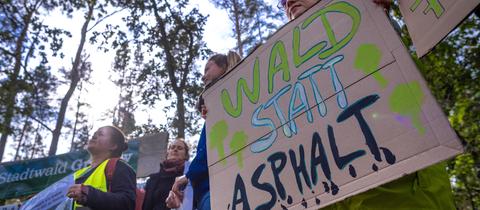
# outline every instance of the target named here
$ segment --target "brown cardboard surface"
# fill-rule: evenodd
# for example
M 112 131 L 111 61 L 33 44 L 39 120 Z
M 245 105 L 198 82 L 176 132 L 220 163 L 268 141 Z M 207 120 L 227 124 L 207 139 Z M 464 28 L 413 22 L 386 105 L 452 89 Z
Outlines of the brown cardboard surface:
M 159 172 L 160 167 L 160 163 L 166 158 L 166 154 L 168 143 L 168 133 L 159 133 L 154 135 L 149 135 L 139 138 L 140 143 L 139 152 L 139 156 L 137 168 L 137 177 L 146 177 L 153 173 Z
M 366 76 L 366 74 L 358 70 L 352 69 L 352 63 L 355 58 L 356 50 L 346 52 L 338 53 L 331 56 L 327 59 L 311 59 L 305 62 L 300 68 L 296 68 L 291 58 L 292 53 L 289 53 L 288 58 L 290 69 L 290 76 L 291 82 L 287 83 L 282 80 L 281 72 L 276 74 L 274 78 L 274 88 L 272 94 L 268 94 L 268 82 L 260 82 L 260 95 L 257 105 L 265 103 L 271 97 L 260 97 L 262 96 L 271 95 L 277 92 L 287 84 L 294 84 L 300 74 L 306 70 L 320 64 L 324 64 L 339 58 L 344 59 L 333 66 L 337 69 L 337 74 L 344 88 Z M 205 95 L 207 95 L 212 91 L 221 91 L 225 89 L 229 92 L 232 100 L 235 104 L 236 100 L 237 81 L 241 78 L 251 77 L 256 57 L 259 61 L 260 81 L 268 81 L 268 70 L 270 54 L 273 43 L 275 43 L 279 40 L 283 42 L 286 48 L 292 49 L 292 32 L 284 33 L 285 27 L 275 35 L 284 34 L 280 37 L 276 36 L 272 37 L 273 42 L 268 42 L 249 56 L 252 59 L 247 59 L 238 66 L 235 71 L 241 71 L 241 74 L 229 74 L 213 86 L 207 90 Z M 394 61 L 393 57 L 389 51 L 381 35 L 377 33 L 371 33 L 376 29 L 372 21 L 364 21 L 355 36 L 349 44 L 353 48 L 357 48 L 359 44 L 367 43 L 376 45 L 383 54 L 378 67 L 380 68 Z M 316 27 L 306 31 L 308 36 L 301 36 L 301 40 L 309 44 L 302 44 L 300 51 L 304 52 L 311 46 L 321 41 L 329 40 L 325 34 L 324 30 L 317 30 L 323 27 L 321 20 L 313 23 Z M 318 84 L 318 88 L 323 98 L 325 99 L 332 96 L 336 93 L 332 85 L 331 76 L 331 72 L 323 70 L 314 76 L 320 77 Z M 251 103 L 243 96 L 243 106 L 242 115 L 235 119 L 240 121 L 247 122 L 251 122 L 251 114 L 243 114 L 244 113 L 253 113 L 258 106 L 251 106 Z M 234 126 L 239 130 L 243 130 L 249 134 L 251 129 L 255 131 L 249 140 L 253 141 L 261 137 L 260 134 L 264 134 L 269 130 L 267 129 L 263 132 L 257 132 L 264 127 L 254 128 L 248 123 L 239 123 Z M 334 13 L 331 18 L 336 21 L 331 21 L 332 28 L 340 31 L 337 36 L 340 36 L 346 32 L 335 28 L 341 28 L 341 25 L 349 25 L 345 28 L 350 28 L 351 23 L 347 19 L 347 17 L 342 17 Z M 224 110 L 222 103 L 215 101 L 206 102 L 209 110 Z M 208 161 L 210 165 L 218 161 L 217 154 L 210 153 Z M 209 121 L 219 121 L 224 115 L 209 115 Z M 275 109 L 265 109 L 265 115 L 275 115 Z M 279 103 L 288 103 L 289 97 L 282 97 Z M 308 97 L 314 99 L 313 91 L 307 91 Z M 306 78 L 303 83 L 305 84 L 305 88 L 309 88 L 310 85 Z M 300 25 L 300 21 L 294 21 L 289 24 L 293 24 Z M 250 79 L 247 83 L 249 88 L 253 87 Z M 310 107 L 315 106 L 315 103 L 309 103 Z M 281 122 L 276 123 L 276 127 L 280 126 Z M 327 111 L 333 108 L 335 107 L 327 107 Z M 358 42 L 363 39 L 365 42 Z
M 400 10 L 404 19 L 410 35 L 416 48 L 417 54 L 420 58 L 427 53 L 456 27 L 480 2 L 480 0 L 410 0 L 400 0 L 399 2 Z
M 251 210 L 265 203 L 268 208 L 279 209 L 283 206 L 292 209 L 304 209 L 302 203 L 313 209 L 333 203 L 449 158 L 462 152 L 462 147 L 446 119 L 384 13 L 370 1 L 353 0 L 321 2 L 294 21 L 285 26 L 226 76 L 205 91 L 204 98 L 209 111 L 207 121 L 207 143 L 212 209 L 245 209 L 247 203 Z M 339 42 L 352 27 L 354 20 L 345 14 L 360 14 L 358 30 L 346 44 L 330 55 L 320 57 L 318 53 L 300 65 L 294 65 L 292 35 L 295 27 L 300 26 L 310 17 L 323 11 L 330 11 L 322 21 L 318 18 L 302 33 L 300 50 L 302 54 L 323 39 L 329 43 Z M 269 92 L 269 60 L 273 47 L 279 40 L 283 41 L 290 71 L 290 79 L 283 79 L 281 70 L 273 76 L 274 84 Z M 228 92 L 234 104 L 240 98 L 244 101 L 240 114 L 229 114 L 222 100 L 222 92 Z M 314 66 L 325 66 L 335 60 L 335 71 L 319 71 L 312 75 L 312 80 L 298 78 Z M 253 67 L 258 59 L 258 97 L 247 97 L 245 93 L 251 92 L 255 79 Z M 241 98 L 235 95 L 241 77 L 247 87 L 239 91 Z M 334 89 L 332 83 L 336 76 L 344 89 Z M 305 165 L 301 173 L 295 173 L 295 167 Z M 315 89 L 321 93 L 323 100 L 318 100 Z M 268 105 L 275 96 L 280 96 L 276 102 Z M 326 107 L 326 112 L 322 114 L 318 107 Z M 267 136 L 274 140 L 265 145 Z M 365 66 L 369 67 L 367 72 L 360 70 Z M 304 104 L 303 109 L 294 110 Z M 286 117 L 282 122 L 280 115 Z M 347 98 L 343 105 L 341 100 Z

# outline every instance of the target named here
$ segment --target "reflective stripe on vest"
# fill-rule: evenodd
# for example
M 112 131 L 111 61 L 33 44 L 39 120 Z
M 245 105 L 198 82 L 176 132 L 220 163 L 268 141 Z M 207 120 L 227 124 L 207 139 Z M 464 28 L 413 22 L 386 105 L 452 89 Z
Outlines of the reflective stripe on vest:
M 97 167 L 83 183 L 83 185 L 87 185 L 92 187 L 103 192 L 107 192 L 107 181 L 105 173 L 105 170 L 109 159 L 108 159 L 104 161 L 99 165 Z M 74 178 L 75 180 L 80 177 L 85 173 L 92 167 L 88 166 L 79 170 L 74 173 Z M 81 207 L 81 205 L 75 202 L 74 209 L 78 208 L 76 207 Z

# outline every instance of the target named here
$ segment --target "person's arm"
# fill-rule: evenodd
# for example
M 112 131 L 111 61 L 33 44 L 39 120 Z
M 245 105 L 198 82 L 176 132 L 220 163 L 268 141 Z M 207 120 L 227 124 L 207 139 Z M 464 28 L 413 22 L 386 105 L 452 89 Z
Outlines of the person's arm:
M 177 177 L 173 186 L 171 190 L 179 196 L 183 196 L 182 189 L 184 187 L 188 184 L 189 180 L 192 184 L 192 186 L 199 183 L 207 178 L 208 178 L 208 164 L 207 160 L 206 141 L 206 126 L 204 125 L 201 133 L 199 143 L 198 141 L 197 151 L 196 155 L 192 161 L 189 166 L 188 172 L 183 176 Z
M 187 171 L 186 176 L 190 181 L 195 183 L 198 180 L 202 180 L 208 177 L 208 164 L 207 160 L 206 139 L 206 126 L 204 125 L 202 130 L 198 144 L 196 156 L 195 157 L 190 164 L 188 172 Z
M 133 210 L 135 209 L 136 187 L 136 177 L 135 173 L 131 167 L 121 161 L 118 161 L 116 167 L 113 178 L 111 184 L 111 192 L 103 192 L 92 187 L 88 186 L 87 198 L 85 205 L 92 208 L 106 210 L 116 210 L 120 209 Z

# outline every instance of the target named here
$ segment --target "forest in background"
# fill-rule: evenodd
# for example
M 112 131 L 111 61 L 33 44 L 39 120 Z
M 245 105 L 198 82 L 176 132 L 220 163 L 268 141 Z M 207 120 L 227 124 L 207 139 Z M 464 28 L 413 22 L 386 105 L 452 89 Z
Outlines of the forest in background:
M 194 108 L 198 96 L 202 90 L 201 76 L 204 68 L 199 64 L 213 53 L 204 40 L 206 22 L 213 17 L 202 13 L 188 0 L 103 1 L 89 0 L 0 0 L 0 161 L 24 160 L 57 154 L 59 146 L 68 147 L 71 152 L 83 148 L 93 129 L 87 117 L 93 106 L 83 97 L 89 91 L 94 91 L 100 87 L 91 81 L 92 71 L 111 71 L 111 80 L 120 91 L 112 94 L 119 95 L 114 109 L 105 110 L 105 119 L 120 128 L 131 137 L 138 137 L 145 134 L 163 131 L 181 137 L 197 135 L 201 127 L 199 115 Z M 402 39 L 411 53 L 434 95 L 466 148 L 466 153 L 448 162 L 448 169 L 458 209 L 477 209 L 480 204 L 480 85 L 478 79 L 480 72 L 480 18 L 472 14 L 431 52 L 421 59 L 416 57 L 412 43 L 395 4 L 390 14 L 400 27 Z M 227 30 L 235 41 L 236 51 L 245 56 L 263 42 L 285 22 L 287 17 L 276 7 L 276 3 L 250 0 L 210 0 L 209 3 L 226 12 L 232 27 Z M 54 11 L 62 13 L 64 19 L 76 17 L 82 21 L 75 24 L 80 32 L 75 46 L 65 46 L 65 40 L 72 39 L 72 32 L 60 27 L 47 24 L 45 20 Z M 113 51 L 115 58 L 109 70 L 92 69 L 92 57 L 97 56 L 86 51 L 87 46 L 96 48 L 106 52 Z M 165 123 L 157 123 L 158 119 L 152 118 L 146 123 L 138 123 L 135 113 L 139 111 L 139 106 L 160 107 L 166 117 Z M 71 61 L 68 65 L 57 65 L 56 58 Z M 112 22 L 112 17 L 119 17 L 121 21 Z M 67 47 L 75 52 L 65 53 Z

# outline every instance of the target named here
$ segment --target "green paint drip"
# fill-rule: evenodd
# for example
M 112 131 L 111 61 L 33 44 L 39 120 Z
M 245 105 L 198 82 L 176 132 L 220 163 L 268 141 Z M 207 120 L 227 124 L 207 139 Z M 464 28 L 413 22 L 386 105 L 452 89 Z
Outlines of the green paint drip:
M 244 148 L 247 144 L 247 141 L 248 137 L 245 133 L 244 131 L 239 131 L 235 133 L 234 132 L 232 140 L 230 143 L 230 148 L 231 152 L 233 152 L 237 151 L 236 155 L 237 157 L 237 164 L 241 170 L 243 167 L 243 150 L 240 149 Z
M 390 96 L 389 101 L 390 110 L 403 116 L 410 117 L 413 125 L 422 136 L 425 132 L 425 128 L 421 120 L 421 107 L 424 102 L 425 97 L 422 89 L 417 81 L 414 81 L 409 83 L 399 85 L 395 87 Z
M 225 120 L 221 120 L 214 124 L 209 134 L 209 148 L 212 149 L 217 149 L 219 158 L 224 165 L 226 164 L 225 158 L 224 141 L 228 134 L 228 125 Z
M 362 71 L 367 75 L 371 74 L 373 71 L 373 77 L 379 84 L 384 89 L 388 84 L 388 80 L 379 72 L 381 71 L 374 72 L 379 69 L 380 61 L 381 63 L 382 54 L 380 50 L 376 45 L 372 44 L 361 44 L 357 49 L 356 57 L 354 63 L 354 67 Z

